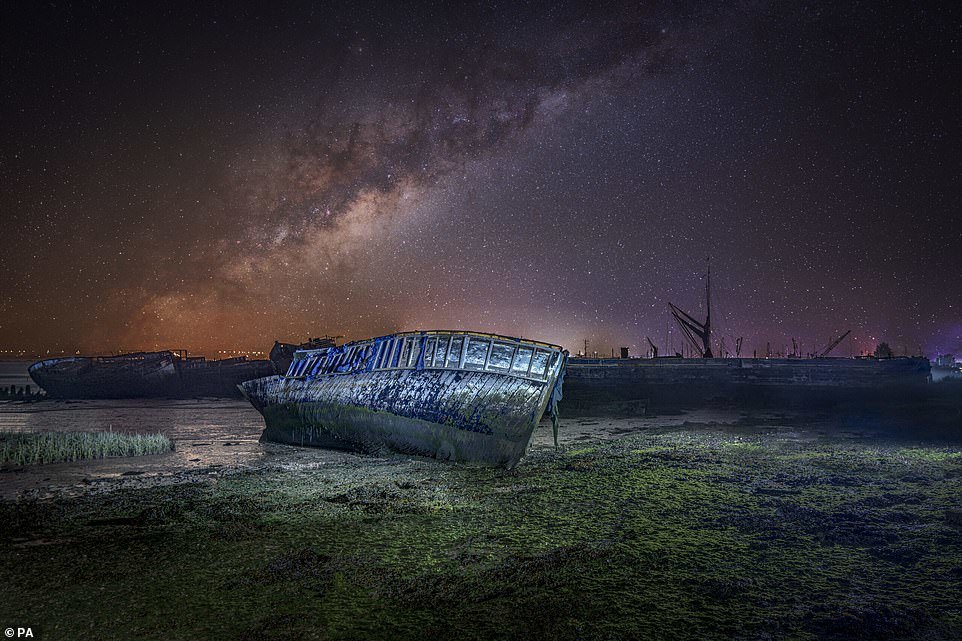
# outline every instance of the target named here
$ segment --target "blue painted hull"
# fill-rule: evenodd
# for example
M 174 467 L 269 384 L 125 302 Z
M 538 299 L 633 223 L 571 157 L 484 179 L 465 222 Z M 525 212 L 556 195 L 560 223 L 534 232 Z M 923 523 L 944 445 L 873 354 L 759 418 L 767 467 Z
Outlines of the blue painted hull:
M 248 381 L 241 386 L 246 396 L 264 416 L 266 425 L 262 440 L 300 445 L 368 452 L 388 450 L 446 460 L 514 467 L 525 454 L 550 399 L 554 380 L 536 381 L 493 372 L 437 369 L 404 369 L 331 375 L 307 380 L 277 376 Z

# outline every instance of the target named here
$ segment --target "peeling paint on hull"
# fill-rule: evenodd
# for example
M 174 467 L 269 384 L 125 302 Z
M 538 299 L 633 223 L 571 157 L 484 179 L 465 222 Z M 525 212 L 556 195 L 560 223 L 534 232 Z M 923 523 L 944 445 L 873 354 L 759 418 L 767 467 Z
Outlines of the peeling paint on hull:
M 514 467 L 525 454 L 535 429 L 546 409 L 552 390 L 551 381 L 535 381 L 492 372 L 436 369 L 411 369 L 335 375 L 306 380 L 277 376 L 248 381 L 242 385 L 244 393 L 265 418 L 266 427 L 261 440 L 292 444 L 368 452 L 389 450 L 447 460 Z

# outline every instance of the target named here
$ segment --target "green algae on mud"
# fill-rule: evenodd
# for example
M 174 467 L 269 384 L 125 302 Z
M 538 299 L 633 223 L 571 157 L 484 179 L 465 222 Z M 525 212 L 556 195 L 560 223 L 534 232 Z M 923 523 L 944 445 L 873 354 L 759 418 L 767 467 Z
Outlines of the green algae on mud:
M 105 639 L 227 639 L 488 638 L 951 639 L 962 635 L 962 531 L 946 523 L 943 514 L 962 497 L 962 461 L 957 448 L 807 439 L 776 431 L 750 436 L 688 426 L 684 430 L 641 434 L 554 450 L 537 448 L 514 472 L 402 459 L 358 459 L 345 465 L 239 473 L 208 484 L 118 491 L 101 496 L 2 503 L 0 535 L 10 552 L 0 566 L 0 580 L 18 590 L 0 604 L 0 619 L 41 621 L 45 639 L 74 638 L 83 631 Z

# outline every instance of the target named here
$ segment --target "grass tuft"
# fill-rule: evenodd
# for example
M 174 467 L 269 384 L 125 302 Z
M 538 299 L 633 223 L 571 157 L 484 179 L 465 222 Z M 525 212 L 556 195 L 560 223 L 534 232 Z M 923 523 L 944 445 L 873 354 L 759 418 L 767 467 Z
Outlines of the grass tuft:
M 0 434 L 0 464 L 27 465 L 64 462 L 111 457 L 139 456 L 169 452 L 174 449 L 173 442 L 162 434 L 128 434 L 112 432 L 38 432 Z

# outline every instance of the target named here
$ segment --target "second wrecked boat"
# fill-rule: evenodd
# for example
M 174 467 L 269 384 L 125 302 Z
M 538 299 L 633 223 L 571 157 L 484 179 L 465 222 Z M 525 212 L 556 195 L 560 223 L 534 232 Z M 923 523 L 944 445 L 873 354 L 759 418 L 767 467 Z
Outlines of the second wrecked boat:
M 555 418 L 567 355 L 559 346 L 527 340 L 473 332 L 431 331 L 396 334 L 322 349 L 297 351 L 286 375 L 263 378 L 241 384 L 245 394 L 266 420 L 262 440 L 301 445 L 375 452 L 384 449 L 451 460 L 513 467 L 525 455 L 535 428 L 548 408 Z
M 110 356 L 76 356 L 47 359 L 32 364 L 28 370 L 30 376 L 51 398 L 82 399 L 149 398 L 240 397 L 237 385 L 241 382 L 265 376 L 274 371 L 271 362 L 266 360 L 249 360 L 244 356 L 218 360 L 189 356 L 186 352 L 162 351 L 132 353 Z

